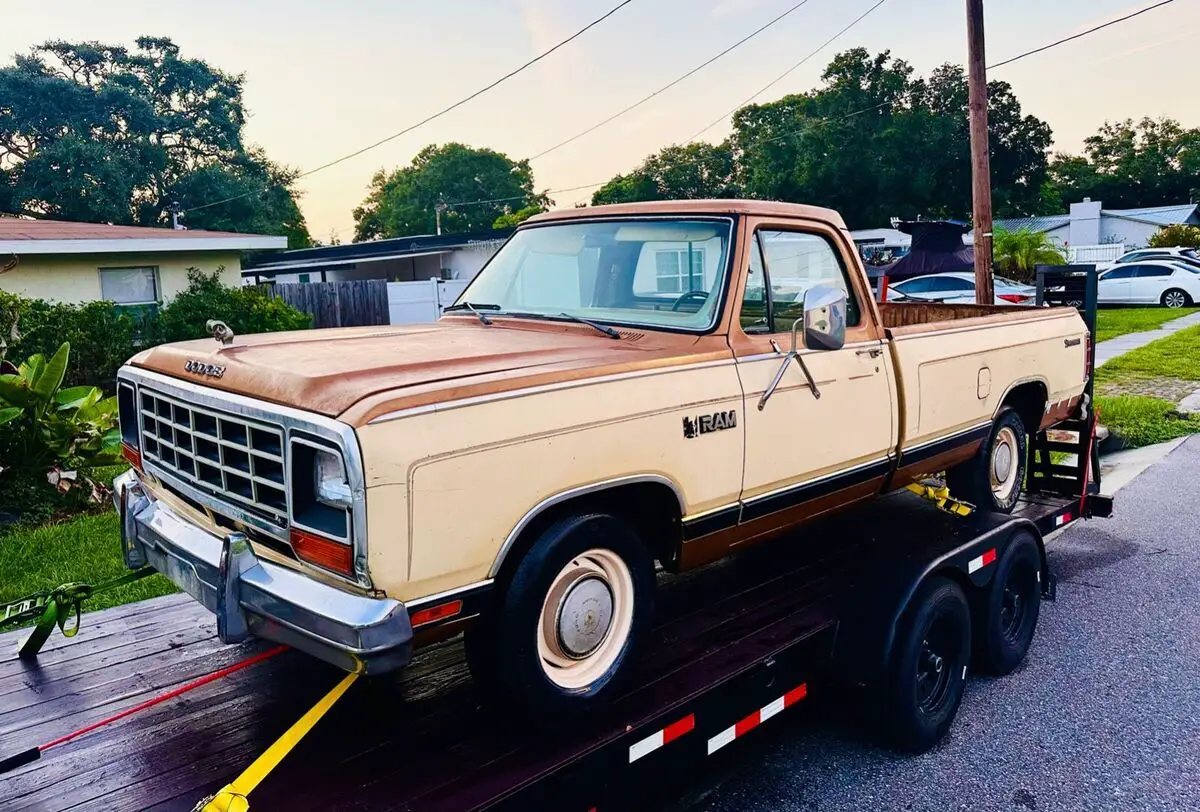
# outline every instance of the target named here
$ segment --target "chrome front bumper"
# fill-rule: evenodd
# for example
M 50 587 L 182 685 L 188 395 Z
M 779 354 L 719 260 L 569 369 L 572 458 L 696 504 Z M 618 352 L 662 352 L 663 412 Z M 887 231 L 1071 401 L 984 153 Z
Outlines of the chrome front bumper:
M 252 635 L 291 646 L 352 672 L 381 673 L 405 666 L 410 661 L 413 634 L 406 608 L 397 600 L 350 594 L 303 574 L 257 557 L 244 535 L 237 533 L 221 538 L 183 520 L 164 503 L 151 497 L 142 487 L 135 472 L 129 471 L 114 479 L 114 498 L 121 516 L 122 547 L 126 565 L 133 570 L 149 564 L 216 615 L 220 640 L 234 644 Z

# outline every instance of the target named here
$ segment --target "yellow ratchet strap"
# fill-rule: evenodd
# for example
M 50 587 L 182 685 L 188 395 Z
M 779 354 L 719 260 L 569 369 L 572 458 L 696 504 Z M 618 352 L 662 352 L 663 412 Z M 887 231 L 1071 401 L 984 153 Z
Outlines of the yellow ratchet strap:
M 948 487 L 940 483 L 927 481 L 908 485 L 906 489 L 934 503 L 939 509 L 958 516 L 969 516 L 975 509 L 973 505 L 956 499 L 950 495 Z
M 309 710 L 243 772 L 233 781 L 196 807 L 203 812 L 246 812 L 249 808 L 248 796 L 305 736 L 354 682 L 358 677 L 359 673 L 349 673 L 315 705 Z

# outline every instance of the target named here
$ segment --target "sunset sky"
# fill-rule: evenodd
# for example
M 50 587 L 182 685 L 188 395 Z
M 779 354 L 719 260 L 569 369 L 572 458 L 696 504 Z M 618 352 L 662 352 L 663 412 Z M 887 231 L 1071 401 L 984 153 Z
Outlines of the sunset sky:
M 393 133 L 492 81 L 612 7 L 618 0 L 515 0 L 284 2 L 212 0 L 201 5 L 144 0 L 4 2 L 0 55 L 5 59 L 49 38 L 128 43 L 141 34 L 170 36 L 187 55 L 246 76 L 247 139 L 264 146 L 273 160 L 309 169 Z M 372 151 L 301 181 L 301 204 L 314 238 L 350 240 L 353 230 L 352 210 L 362 199 L 374 171 L 405 165 L 424 144 L 454 141 L 494 148 L 516 159 L 533 155 L 652 92 L 790 7 L 796 0 L 635 0 L 605 22 L 521 75 L 441 119 Z M 1058 149 L 1073 150 L 1106 119 L 1166 115 L 1200 127 L 1196 56 L 1200 35 L 1200 0 L 1179 0 L 1126 23 L 994 72 L 991 77 L 1011 82 L 1026 111 L 1051 123 Z M 604 182 L 666 144 L 682 141 L 775 77 L 871 6 L 876 0 L 810 0 L 807 5 L 721 60 L 617 121 L 533 163 L 537 187 L 551 190 Z M 862 45 L 874 51 L 889 49 L 923 73 L 946 61 L 965 61 L 964 0 L 889 0 L 882 7 L 758 100 L 768 100 L 816 86 L 822 69 L 836 51 Z M 987 0 L 988 58 L 993 63 L 1149 4 L 1123 0 Z M 591 189 L 552 195 L 560 207 L 590 198 Z M 728 134 L 727 122 L 703 136 L 716 142 Z

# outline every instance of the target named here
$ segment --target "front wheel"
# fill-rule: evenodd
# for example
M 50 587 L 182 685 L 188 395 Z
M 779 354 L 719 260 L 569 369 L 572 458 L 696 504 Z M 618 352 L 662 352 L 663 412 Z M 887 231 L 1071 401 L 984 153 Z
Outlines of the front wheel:
M 617 692 L 649 624 L 653 601 L 653 563 L 643 543 L 627 525 L 609 514 L 591 514 L 565 517 L 546 528 L 520 562 L 492 616 L 470 631 L 466 640 L 469 667 L 487 696 L 549 721 L 563 714 L 573 714 L 604 703 Z
M 1191 298 L 1187 292 L 1177 289 L 1170 289 L 1163 293 L 1160 302 L 1163 306 L 1174 309 L 1192 306 L 1193 303 Z
M 1026 428 L 1018 413 L 1010 408 L 1004 408 L 994 422 L 989 436 L 972 459 L 947 472 L 947 483 L 952 494 L 984 510 L 1011 514 L 1017 503 L 1024 483 L 1027 460 L 1027 437 Z
M 893 654 L 886 678 L 883 700 L 885 725 L 884 732 L 888 744 L 898 750 L 917 753 L 926 751 L 941 739 L 952 724 L 962 700 L 971 648 L 971 618 L 966 596 L 956 583 L 944 577 L 934 577 L 927 580 L 913 597 L 897 630 Z

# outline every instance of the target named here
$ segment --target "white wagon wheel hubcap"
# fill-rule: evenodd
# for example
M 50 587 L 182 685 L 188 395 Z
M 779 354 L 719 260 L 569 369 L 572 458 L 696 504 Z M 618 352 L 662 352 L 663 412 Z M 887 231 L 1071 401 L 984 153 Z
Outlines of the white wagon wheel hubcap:
M 990 475 L 992 491 L 999 501 L 1004 502 L 1008 500 L 1017 484 L 1019 443 L 1015 430 L 1006 426 L 997 434 L 991 453 Z
M 1184 306 L 1184 298 L 1182 294 L 1178 292 L 1172 292 L 1167 294 L 1166 301 L 1167 306 L 1176 308 Z
M 632 574 L 622 558 L 610 550 L 592 549 L 572 559 L 554 578 L 544 601 L 537 628 L 538 651 L 544 673 L 555 684 L 569 690 L 585 689 L 605 674 L 621 654 L 632 627 L 634 594 Z

